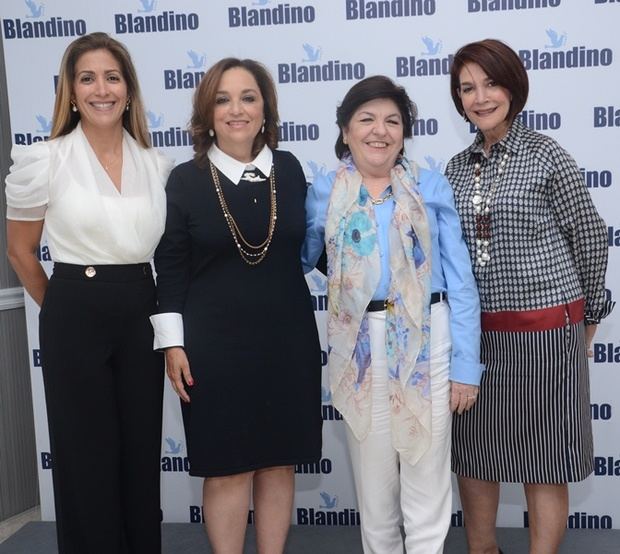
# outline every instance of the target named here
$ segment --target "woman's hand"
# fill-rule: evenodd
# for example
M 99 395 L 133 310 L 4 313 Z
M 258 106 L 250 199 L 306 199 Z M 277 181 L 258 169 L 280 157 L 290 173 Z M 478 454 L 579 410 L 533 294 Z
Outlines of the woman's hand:
M 450 411 L 460 414 L 470 409 L 473 406 L 477 399 L 479 391 L 479 387 L 477 386 L 454 382 L 451 382 L 451 388 Z
M 190 398 L 185 388 L 186 385 L 193 386 L 194 382 L 190 371 L 189 364 L 185 351 L 182 347 L 170 347 L 165 350 L 166 368 L 167 374 L 171 382 L 173 388 L 179 397 L 184 401 L 190 403 Z
M 597 329 L 596 323 L 591 325 L 585 325 L 585 337 L 587 357 L 593 357 L 592 342 Z

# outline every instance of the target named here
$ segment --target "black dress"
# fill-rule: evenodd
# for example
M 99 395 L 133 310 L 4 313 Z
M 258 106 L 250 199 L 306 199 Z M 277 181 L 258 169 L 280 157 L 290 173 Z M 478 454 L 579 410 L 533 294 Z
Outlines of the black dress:
M 191 475 L 207 477 L 240 473 L 261 468 L 318 461 L 321 454 L 321 353 L 311 300 L 301 265 L 300 252 L 305 232 L 305 209 L 306 180 L 299 163 L 289 152 L 273 151 L 277 196 L 277 218 L 273 238 L 266 257 L 259 265 L 249 266 L 240 256 L 224 217 L 209 168 L 199 168 L 192 160 L 180 165 L 171 172 L 167 187 L 168 209 L 166 229 L 155 255 L 160 313 L 174 312 L 183 314 L 186 352 L 195 384 L 189 390 L 191 403 L 182 406 Z M 237 186 L 218 171 L 220 183 L 231 214 L 249 243 L 259 244 L 267 237 L 270 209 L 269 181 L 251 182 L 242 180 Z

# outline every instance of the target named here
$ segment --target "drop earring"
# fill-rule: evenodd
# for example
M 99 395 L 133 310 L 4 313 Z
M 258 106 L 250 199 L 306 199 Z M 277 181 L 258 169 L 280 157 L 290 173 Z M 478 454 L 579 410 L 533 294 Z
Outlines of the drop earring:
M 208 132 L 209 136 L 213 138 L 215 135 L 215 133 L 213 129 L 209 129 Z
M 71 102 L 71 108 L 72 112 L 77 113 L 78 111 L 77 107 L 74 102 Z
M 126 111 L 128 112 L 130 109 L 130 105 L 131 101 L 129 97 L 126 104 L 125 112 Z
M 263 123 L 261 129 L 261 134 L 264 134 L 265 126 L 265 121 L 266 121 L 264 118 Z

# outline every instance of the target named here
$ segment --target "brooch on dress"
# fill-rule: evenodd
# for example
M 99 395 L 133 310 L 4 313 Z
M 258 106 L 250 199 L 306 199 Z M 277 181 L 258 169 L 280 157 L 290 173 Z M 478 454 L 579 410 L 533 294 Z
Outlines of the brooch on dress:
M 245 170 L 241 178 L 243 180 L 245 180 L 251 182 L 260 182 L 268 180 L 262 174 L 258 173 L 253 169 L 247 169 L 249 170 Z

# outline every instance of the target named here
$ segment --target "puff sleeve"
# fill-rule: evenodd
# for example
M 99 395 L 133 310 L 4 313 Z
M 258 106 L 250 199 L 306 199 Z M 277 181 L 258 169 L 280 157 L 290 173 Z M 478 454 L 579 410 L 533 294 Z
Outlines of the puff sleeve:
M 173 160 L 168 157 L 157 150 L 154 150 L 154 154 L 157 167 L 158 171 L 163 183 L 166 183 L 171 172 L 175 164 Z
M 12 147 L 11 155 L 13 162 L 6 180 L 7 219 L 23 221 L 39 221 L 44 219 L 49 199 L 50 165 L 50 145 L 46 142 L 40 142 L 27 146 L 16 145 Z

